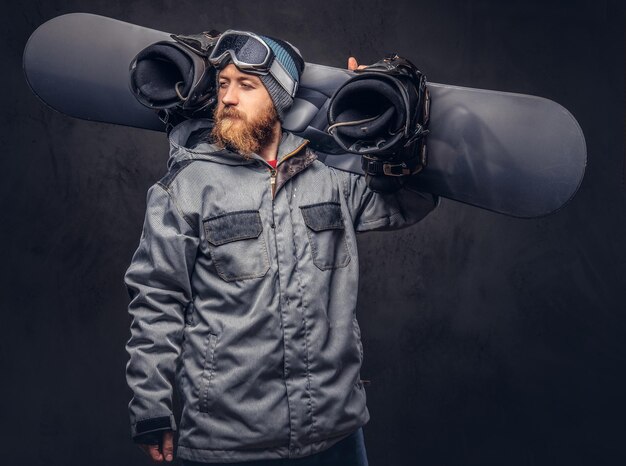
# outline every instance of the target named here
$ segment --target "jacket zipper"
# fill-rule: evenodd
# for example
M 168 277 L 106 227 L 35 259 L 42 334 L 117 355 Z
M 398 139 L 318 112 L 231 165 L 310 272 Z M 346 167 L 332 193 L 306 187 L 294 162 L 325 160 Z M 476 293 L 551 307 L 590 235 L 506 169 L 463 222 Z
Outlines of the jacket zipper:
M 272 200 L 274 199 L 275 193 L 276 181 L 277 173 L 276 169 L 272 168 L 270 170 L 270 183 L 272 196 Z
M 272 221 L 271 225 L 270 225 L 272 229 L 275 229 L 274 213 L 275 191 L 277 174 L 277 170 L 270 166 L 270 186 L 271 190 L 272 216 Z
M 271 191 L 272 213 L 272 220 L 271 227 L 273 231 L 274 241 L 276 249 L 278 249 L 276 234 L 275 215 L 274 209 L 275 205 L 275 195 L 276 185 L 277 171 L 274 167 L 270 166 L 270 183 Z M 279 308 L 281 327 L 283 326 L 282 305 L 280 297 L 280 273 L 279 271 L 280 267 L 277 259 L 277 268 L 279 280 L 278 279 L 279 287 Z M 281 163 L 288 158 L 299 152 L 300 150 L 308 141 L 307 141 L 292 152 L 283 157 Z M 285 366 L 283 361 L 283 377 L 286 382 L 289 377 L 289 372 Z M 288 440 L 291 451 L 291 433 Z M 290 405 L 289 395 L 287 393 L 287 404 Z M 284 340 L 284 333 L 283 338 Z

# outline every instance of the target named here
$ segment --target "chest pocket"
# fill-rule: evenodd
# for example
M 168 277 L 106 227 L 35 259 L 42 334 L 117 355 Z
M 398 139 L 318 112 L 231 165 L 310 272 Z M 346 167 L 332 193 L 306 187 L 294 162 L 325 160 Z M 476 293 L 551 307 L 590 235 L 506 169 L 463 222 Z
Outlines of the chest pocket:
M 348 251 L 345 233 L 345 229 L 340 204 L 333 202 L 326 202 L 324 203 L 314 204 L 300 207 L 303 218 L 307 228 L 307 232 L 314 263 L 319 269 L 324 270 L 346 267 L 351 259 Z
M 244 210 L 224 214 L 204 220 L 203 225 L 210 254 L 219 276 L 226 281 L 231 281 L 263 277 L 266 274 L 270 266 L 266 243 L 262 234 L 263 228 L 259 212 L 255 210 Z

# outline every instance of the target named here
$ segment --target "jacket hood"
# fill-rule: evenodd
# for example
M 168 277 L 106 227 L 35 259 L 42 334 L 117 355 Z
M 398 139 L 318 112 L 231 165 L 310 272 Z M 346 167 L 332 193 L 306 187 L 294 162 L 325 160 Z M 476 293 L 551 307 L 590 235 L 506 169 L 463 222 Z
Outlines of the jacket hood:
M 252 154 L 250 159 L 245 158 L 236 152 L 222 148 L 207 141 L 207 137 L 210 133 L 214 122 L 209 119 L 189 119 L 179 124 L 169 133 L 170 150 L 168 168 L 177 162 L 185 160 L 206 160 L 228 165 L 243 165 L 255 163 L 257 160 L 266 163 L 262 157 L 257 154 Z M 278 164 L 286 156 L 306 145 L 309 141 L 294 134 L 283 131 L 277 154 Z

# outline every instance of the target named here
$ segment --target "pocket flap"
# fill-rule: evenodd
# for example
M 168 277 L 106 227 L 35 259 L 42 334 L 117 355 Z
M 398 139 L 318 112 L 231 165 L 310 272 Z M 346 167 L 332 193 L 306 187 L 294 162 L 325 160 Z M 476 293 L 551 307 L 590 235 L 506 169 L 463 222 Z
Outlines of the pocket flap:
M 259 212 L 255 210 L 245 210 L 243 211 L 231 212 L 204 220 L 204 228 L 207 239 L 213 245 L 217 246 L 238 240 L 256 238 L 261 234 L 263 228 Z
M 333 201 L 305 206 L 300 207 L 306 225 L 314 231 L 319 231 L 331 229 L 344 229 L 344 227 L 340 204 Z

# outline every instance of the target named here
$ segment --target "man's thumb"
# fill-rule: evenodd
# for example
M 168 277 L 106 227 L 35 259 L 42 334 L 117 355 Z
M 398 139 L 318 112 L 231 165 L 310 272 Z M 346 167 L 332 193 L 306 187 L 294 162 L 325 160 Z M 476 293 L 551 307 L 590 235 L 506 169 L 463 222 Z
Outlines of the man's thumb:
M 165 461 L 173 461 L 173 452 L 174 448 L 173 441 L 173 431 L 166 431 L 163 435 L 163 442 L 162 451 Z

